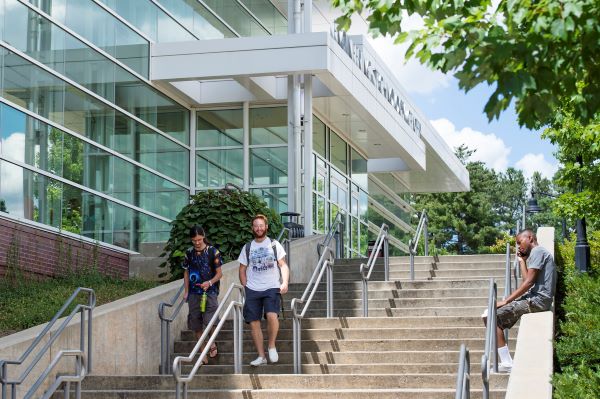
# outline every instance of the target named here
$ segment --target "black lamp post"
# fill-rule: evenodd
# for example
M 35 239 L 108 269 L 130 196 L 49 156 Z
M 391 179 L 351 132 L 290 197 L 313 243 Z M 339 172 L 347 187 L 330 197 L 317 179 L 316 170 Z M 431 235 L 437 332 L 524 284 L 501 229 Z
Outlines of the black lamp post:
M 552 194 L 541 192 L 534 192 L 532 189 L 531 198 L 527 202 L 526 212 L 534 214 L 539 213 L 543 210 L 538 204 L 537 200 L 535 197 L 536 194 L 545 196 L 553 198 L 556 198 L 556 196 Z M 566 224 L 566 220 L 564 216 L 561 221 L 562 233 L 563 240 L 568 239 L 568 234 Z
M 576 225 L 577 240 L 575 246 L 575 265 L 580 272 L 586 272 L 589 270 L 590 260 L 590 247 L 587 238 L 585 216 L 577 220 Z M 578 192 L 583 191 L 583 183 L 580 177 L 578 187 Z M 577 158 L 577 162 L 582 166 L 583 164 L 583 160 L 580 154 Z

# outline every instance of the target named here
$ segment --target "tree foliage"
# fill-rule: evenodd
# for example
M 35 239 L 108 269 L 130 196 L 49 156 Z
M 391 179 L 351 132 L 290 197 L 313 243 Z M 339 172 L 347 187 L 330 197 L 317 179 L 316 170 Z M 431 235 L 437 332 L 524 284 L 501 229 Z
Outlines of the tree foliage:
M 555 205 L 555 212 L 570 219 L 585 217 L 590 227 L 597 230 L 600 225 L 600 178 L 600 117 L 597 117 L 588 124 L 581 124 L 570 110 L 561 109 L 556 115 L 555 119 L 549 128 L 544 131 L 543 137 L 548 138 L 552 143 L 557 145 L 558 149 L 555 155 L 560 165 L 556 178 L 557 184 L 564 188 L 567 192 L 561 195 Z
M 269 219 L 269 237 L 277 237 L 283 226 L 278 214 L 267 206 L 263 199 L 249 192 L 223 189 L 203 191 L 191 197 L 191 203 L 185 206 L 171 223 L 171 230 L 170 237 L 165 247 L 165 252 L 161 256 L 167 255 L 167 260 L 163 265 L 169 264 L 172 278 L 182 277 L 181 263 L 186 249 L 191 246 L 189 235 L 190 228 L 197 224 L 202 226 L 205 230 L 208 240 L 220 250 L 224 263 L 237 258 L 242 246 L 253 238 L 251 227 L 251 218 L 257 214 L 264 214 Z
M 600 106 L 600 31 L 600 2 L 596 0 L 502 0 L 498 2 L 490 0 L 331 0 L 343 12 L 336 22 L 343 29 L 349 28 L 352 14 L 366 12 L 371 33 L 375 35 L 388 35 L 394 37 L 397 43 L 408 42 L 407 59 L 412 57 L 434 69 L 444 73 L 451 72 L 458 79 L 460 88 L 468 91 L 483 82 L 496 89 L 483 107 L 489 119 L 496 118 L 514 101 L 520 124 L 531 128 L 549 124 L 562 101 L 572 101 L 574 119 L 586 123 L 594 117 Z M 402 30 L 401 22 L 407 16 L 419 15 L 425 24 L 422 29 L 407 32 Z

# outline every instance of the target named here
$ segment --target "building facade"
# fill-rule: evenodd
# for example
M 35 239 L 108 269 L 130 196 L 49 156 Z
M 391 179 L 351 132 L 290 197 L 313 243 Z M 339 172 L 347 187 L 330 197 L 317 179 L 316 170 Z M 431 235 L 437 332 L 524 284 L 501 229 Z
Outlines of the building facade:
M 339 211 L 347 225 L 346 250 L 349 256 L 365 255 L 369 236 L 384 222 L 391 226 L 393 247 L 402 252 L 413 230 L 409 220 L 414 211 L 404 199 L 409 192 L 465 191 L 469 188 L 468 173 L 410 99 L 362 35 L 346 35 L 331 29 L 334 14 L 326 1 L 212 0 L 0 0 L 0 211 L 6 217 L 38 223 L 132 251 L 143 252 L 144 245 L 165 242 L 169 235 L 169 223 L 195 192 L 234 184 L 261 195 L 277 212 L 298 211 L 307 232 L 325 232 Z M 357 21 L 356 30 L 365 30 L 364 21 Z

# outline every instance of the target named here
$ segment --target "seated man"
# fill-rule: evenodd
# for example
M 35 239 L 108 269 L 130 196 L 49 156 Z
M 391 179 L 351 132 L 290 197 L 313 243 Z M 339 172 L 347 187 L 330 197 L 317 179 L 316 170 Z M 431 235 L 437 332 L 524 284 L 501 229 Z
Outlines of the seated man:
M 517 256 L 522 278 L 522 283 L 513 293 L 503 300 L 497 301 L 497 340 L 499 360 L 499 371 L 508 372 L 512 369 L 512 359 L 502 330 L 512 327 L 520 318 L 524 314 L 550 310 L 555 292 L 556 278 L 556 268 L 552 255 L 544 248 L 538 245 L 537 238 L 531 229 L 524 229 L 516 235 L 517 249 Z

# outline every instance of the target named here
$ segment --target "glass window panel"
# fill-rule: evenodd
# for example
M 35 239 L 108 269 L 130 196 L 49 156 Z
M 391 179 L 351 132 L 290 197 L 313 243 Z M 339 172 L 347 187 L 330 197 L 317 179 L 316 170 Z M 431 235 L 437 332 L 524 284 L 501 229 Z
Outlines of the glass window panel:
M 262 184 L 266 185 L 275 184 L 287 184 L 287 159 L 288 151 L 287 147 L 276 147 L 274 148 L 255 148 L 250 150 L 250 168 L 251 184 L 259 185 Z
M 149 49 L 149 42 L 97 4 L 88 0 L 55 0 L 51 1 L 31 0 L 29 2 L 51 16 L 55 19 L 105 51 L 148 79 Z M 15 4 L 15 0 L 11 0 Z
M 271 107 L 267 108 L 254 108 L 250 110 L 250 144 L 255 145 L 282 144 L 287 143 L 288 130 L 287 115 L 287 107 Z
M 38 114 L 124 154 L 187 185 L 189 175 L 189 151 L 183 147 L 82 92 L 60 80 L 12 53 L 4 57 L 5 63 L 2 91 L 2 96 Z
M 320 155 L 324 158 L 327 159 L 326 148 L 326 136 L 327 130 L 325 124 L 321 120 L 314 116 L 313 117 L 313 151 Z
M 110 0 L 100 0 L 129 22 L 139 30 L 156 42 L 166 42 L 189 41 L 197 40 L 192 35 L 162 10 L 149 0 L 130 0 L 126 1 Z
M 347 144 L 342 138 L 332 131 L 331 130 L 330 137 L 330 149 L 331 161 L 332 165 L 339 169 L 342 173 L 346 174 L 348 173 L 347 166 Z
M 78 138 L 37 120 L 6 105 L 0 104 L 0 135 L 4 155 L 52 173 L 155 213 L 173 219 L 179 210 L 188 202 L 188 190 L 150 172 L 134 165 Z
M 158 0 L 158 2 L 174 16 L 183 25 L 201 39 L 213 39 L 237 37 L 224 23 L 215 16 L 202 4 L 196 0 Z
M 204 3 L 223 19 L 240 35 L 245 37 L 250 36 L 262 36 L 267 35 L 270 33 L 260 25 L 256 20 L 236 0 L 204 0 Z
M 367 160 L 363 157 L 355 150 L 351 148 L 352 181 L 360 185 L 361 187 L 368 188 Z
M 243 143 L 243 113 L 242 109 L 231 109 L 227 110 L 215 110 L 197 111 L 197 118 L 196 147 L 199 148 L 206 147 L 229 146 L 241 146 Z
M 360 220 L 365 221 L 367 220 L 368 204 L 368 194 L 364 191 L 361 190 L 359 194 L 359 214 Z
M 274 34 L 287 34 L 287 20 L 269 0 L 242 0 L 242 2 L 261 22 L 265 26 Z
M 233 183 L 240 186 L 243 185 L 243 149 L 223 149 L 217 151 L 211 150 L 201 151 L 197 151 L 196 166 L 197 186 L 200 188 L 221 187 L 228 183 Z
M 255 188 L 250 190 L 252 192 L 256 194 L 262 198 L 267 203 L 268 207 L 274 209 L 278 213 L 286 212 L 288 208 L 287 207 L 288 192 L 287 188 Z

